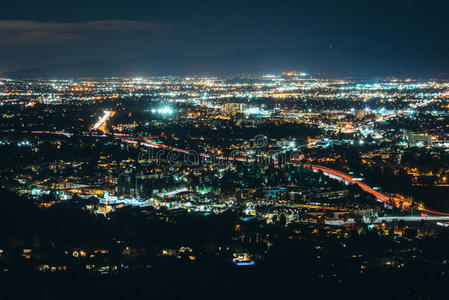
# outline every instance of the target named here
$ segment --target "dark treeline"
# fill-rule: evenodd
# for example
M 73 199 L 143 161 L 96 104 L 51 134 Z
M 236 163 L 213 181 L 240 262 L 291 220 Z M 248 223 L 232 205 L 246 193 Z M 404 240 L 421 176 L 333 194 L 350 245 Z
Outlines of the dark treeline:
M 445 293 L 443 282 L 447 279 L 447 266 L 443 263 L 449 256 L 447 231 L 442 231 L 438 236 L 414 240 L 381 234 L 377 229 L 368 230 L 364 224 L 335 230 L 320 224 L 291 224 L 286 227 L 282 218 L 273 224 L 253 220 L 243 221 L 237 212 L 206 216 L 194 215 L 169 216 L 165 210 L 123 208 L 105 217 L 92 214 L 83 208 L 99 203 L 94 199 L 74 198 L 46 209 L 38 209 L 30 199 L 2 190 L 0 196 L 3 208 L 0 212 L 0 245 L 3 251 L 2 262 L 8 261 L 8 271 L 1 274 L 2 295 L 11 299 L 55 299 L 72 299 L 102 297 L 113 299 L 137 299 L 143 297 L 188 298 L 204 298 L 223 296 L 235 298 L 258 297 L 312 297 L 319 299 L 331 297 L 359 298 L 362 293 L 366 299 L 385 298 L 421 297 L 425 296 L 440 297 Z M 120 264 L 133 264 L 137 266 L 151 266 L 149 270 L 135 269 L 121 271 L 115 274 L 104 275 L 82 271 L 82 259 L 70 257 L 72 249 L 84 249 L 90 253 L 92 249 L 108 249 L 110 254 L 95 263 Z M 234 251 L 249 251 L 256 260 L 256 266 L 240 269 L 232 265 L 229 254 Z M 72 269 L 63 273 L 40 273 L 33 267 L 33 263 L 68 262 Z M 193 251 L 173 257 L 160 256 L 162 249 L 182 247 L 188 246 Z M 27 261 L 21 257 L 21 249 L 29 248 L 41 255 L 40 260 Z M 18 288 L 15 284 L 19 278 L 26 288 Z M 384 267 L 387 261 L 394 262 L 395 268 Z M 70 261 L 63 253 L 68 249 Z M 187 258 L 193 255 L 198 259 L 192 261 Z M 428 230 L 424 223 L 419 230 Z M 392 228 L 405 225 L 391 224 Z M 51 261 L 44 258 L 50 255 Z M 398 289 L 398 277 L 401 282 Z

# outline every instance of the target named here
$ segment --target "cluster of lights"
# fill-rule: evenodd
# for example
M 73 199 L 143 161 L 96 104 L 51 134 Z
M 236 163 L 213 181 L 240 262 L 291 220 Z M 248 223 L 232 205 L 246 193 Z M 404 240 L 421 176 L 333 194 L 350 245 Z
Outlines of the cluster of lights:
M 174 113 L 172 112 L 174 112 L 172 108 L 168 106 L 163 106 L 165 107 L 162 107 L 158 109 L 151 109 L 151 112 L 154 113 L 160 114 L 163 115 L 170 115 Z
M 270 114 L 267 111 L 258 107 L 248 107 L 245 111 L 246 114 L 249 115 L 259 115 Z

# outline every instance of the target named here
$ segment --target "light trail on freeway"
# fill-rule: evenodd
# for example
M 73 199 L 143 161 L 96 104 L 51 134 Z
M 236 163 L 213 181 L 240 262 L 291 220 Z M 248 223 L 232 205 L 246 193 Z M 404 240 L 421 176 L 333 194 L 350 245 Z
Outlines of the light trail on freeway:
M 296 166 L 300 166 L 314 170 L 322 171 L 325 174 L 330 174 L 348 182 L 353 185 L 357 185 L 364 191 L 372 195 L 377 199 L 383 202 L 398 208 L 404 209 L 400 207 L 400 205 L 392 200 L 392 198 L 380 192 L 376 191 L 372 188 L 359 180 L 355 180 L 349 175 L 343 172 L 332 169 L 324 166 L 311 164 L 304 164 L 293 162 L 286 162 L 288 164 Z M 192 152 L 190 151 L 170 146 L 163 144 L 153 142 L 148 139 L 144 139 L 144 142 L 141 142 L 141 145 L 149 147 L 156 148 L 166 149 L 183 153 L 188 154 Z M 217 159 L 224 160 L 232 161 L 251 162 L 255 162 L 257 159 L 248 158 L 230 157 L 220 156 L 216 156 Z M 449 216 L 449 213 L 439 212 L 430 210 L 425 208 L 419 207 L 418 210 L 428 213 Z M 140 143 L 138 141 L 127 139 L 122 137 L 118 137 L 123 141 L 129 143 L 136 144 Z M 205 157 L 211 157 L 210 155 L 203 153 L 199 153 L 200 156 Z M 276 163 L 276 160 L 273 161 Z
M 392 198 L 384 194 L 374 190 L 374 189 L 359 180 L 355 180 L 349 175 L 343 172 L 319 165 L 309 164 L 304 164 L 293 162 L 285 162 L 290 165 L 300 166 L 314 170 L 322 171 L 325 174 L 329 174 L 335 176 L 352 184 L 356 184 L 366 192 L 372 195 L 381 201 L 400 209 L 400 206 L 392 200 Z M 143 138 L 143 143 L 135 139 L 142 139 L 140 138 L 135 138 L 130 135 L 113 133 L 112 136 L 126 143 L 134 144 L 135 145 L 140 143 L 143 146 L 154 148 L 166 149 L 186 154 L 193 153 L 191 151 L 170 146 L 160 143 L 156 143 L 147 138 Z M 255 162 L 257 159 L 250 158 L 215 156 L 218 159 L 222 160 L 246 162 Z M 418 210 L 426 213 L 449 216 L 449 213 L 435 211 L 427 209 L 423 207 L 418 207 Z M 103 125 L 113 112 L 106 114 L 105 110 L 105 115 L 101 118 L 102 122 L 99 126 Z M 198 153 L 202 157 L 210 158 L 211 155 L 203 153 Z M 61 134 L 61 132 L 33 132 L 36 133 L 40 133 Z M 106 137 L 109 135 L 105 135 L 102 137 Z M 274 160 L 275 164 L 278 161 Z M 98 121 L 94 127 L 99 123 Z

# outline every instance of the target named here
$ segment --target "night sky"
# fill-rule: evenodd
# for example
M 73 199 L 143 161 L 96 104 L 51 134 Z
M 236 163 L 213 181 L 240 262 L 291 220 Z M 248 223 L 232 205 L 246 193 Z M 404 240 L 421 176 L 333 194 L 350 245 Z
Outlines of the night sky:
M 178 54 L 194 57 L 209 57 L 242 54 L 273 58 L 273 65 L 280 59 L 289 63 L 292 68 L 302 69 L 312 73 L 317 72 L 360 74 L 368 73 L 372 71 L 401 74 L 434 74 L 438 76 L 449 72 L 449 30 L 448 5 L 443 1 L 401 1 L 361 1 L 312 0 L 308 1 L 156 1 L 86 1 L 72 0 L 44 1 L 10 1 L 3 3 L 0 12 L 0 72 L 40 66 L 51 63 L 62 63 L 92 58 L 97 59 L 118 60 L 154 54 Z M 267 72 L 271 65 L 266 64 Z

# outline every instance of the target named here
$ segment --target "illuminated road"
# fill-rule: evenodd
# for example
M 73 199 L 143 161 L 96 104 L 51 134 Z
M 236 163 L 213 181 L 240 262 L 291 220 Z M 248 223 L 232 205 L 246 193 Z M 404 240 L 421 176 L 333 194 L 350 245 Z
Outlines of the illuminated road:
M 303 164 L 292 162 L 286 162 L 288 164 L 305 167 L 314 170 L 321 171 L 325 174 L 344 181 L 350 184 L 356 184 L 366 192 L 372 195 L 379 200 L 395 207 L 400 208 L 399 204 L 393 201 L 393 199 L 384 194 L 374 190 L 373 188 L 358 180 L 354 180 L 351 176 L 345 173 L 323 166 L 311 164 Z M 150 139 L 144 138 L 144 141 L 140 143 L 141 145 L 153 148 L 167 149 L 187 154 L 195 153 L 194 152 L 182 149 L 151 141 Z M 135 144 L 139 144 L 138 140 L 129 135 L 123 134 L 112 134 L 114 137 L 119 139 L 126 143 Z M 216 158 L 222 160 L 247 162 L 253 162 L 257 159 L 234 157 L 217 156 Z M 418 210 L 428 214 L 432 214 L 445 216 L 449 216 L 449 213 L 435 211 L 427 209 L 423 207 L 418 207 Z M 101 126 L 111 116 L 110 114 L 105 118 L 106 114 L 101 118 L 105 120 L 98 126 Z M 202 157 L 208 158 L 212 156 L 204 153 L 198 153 Z M 45 133 L 62 134 L 58 132 L 33 132 L 36 133 Z
M 362 182 L 358 180 L 354 180 L 351 176 L 342 172 L 326 167 L 318 165 L 307 164 L 303 164 L 302 166 L 308 168 L 321 171 L 326 174 L 330 174 L 335 176 L 338 178 L 342 179 L 351 184 L 355 184 L 361 187 L 364 191 L 369 193 L 376 197 L 379 200 L 388 204 L 392 205 L 396 207 L 399 207 L 392 199 L 384 194 L 377 191 L 376 191 L 367 185 Z
M 369 186 L 362 182 L 358 180 L 354 180 L 351 176 L 342 172 L 327 167 L 316 165 L 308 164 L 304 164 L 301 166 L 305 167 L 310 168 L 314 170 L 319 170 L 326 174 L 330 174 L 342 179 L 352 184 L 356 184 L 361 187 L 364 191 L 369 193 L 374 196 L 379 200 L 386 203 L 402 209 L 398 203 L 397 203 L 391 198 L 382 193 L 376 191 Z M 418 210 L 427 213 L 441 215 L 445 216 L 449 216 L 449 213 L 434 211 L 422 207 L 418 207 Z
M 406 210 L 397 203 L 390 197 L 384 194 L 374 190 L 374 189 L 359 180 L 356 180 L 348 174 L 323 166 L 311 164 L 303 164 L 291 162 L 286 163 L 292 165 L 305 167 L 313 170 L 322 171 L 324 174 L 332 176 L 344 181 L 350 184 L 354 184 L 358 185 L 361 189 L 368 193 L 372 195 L 377 199 L 392 206 Z M 183 153 L 187 154 L 191 153 L 190 151 L 153 142 L 148 139 L 143 139 L 146 141 L 141 143 L 142 145 L 154 148 L 166 149 Z M 231 157 L 217 156 L 217 159 L 233 161 L 252 162 L 256 161 L 255 159 L 245 158 Z M 427 213 L 440 215 L 449 216 L 449 213 L 440 212 L 429 210 L 420 206 L 417 210 Z M 124 138 L 121 138 L 121 140 L 128 143 L 137 144 L 137 141 Z M 202 153 L 198 153 L 202 157 L 210 157 L 210 155 Z
M 114 115 L 114 112 L 112 111 L 104 111 L 104 114 L 92 128 L 92 130 L 99 130 L 105 133 L 107 132 L 106 127 L 106 123 L 109 118 Z
M 420 207 L 420 208 L 417 209 L 426 213 L 435 214 L 440 215 L 449 216 L 449 213 L 440 212 L 434 211 Z

